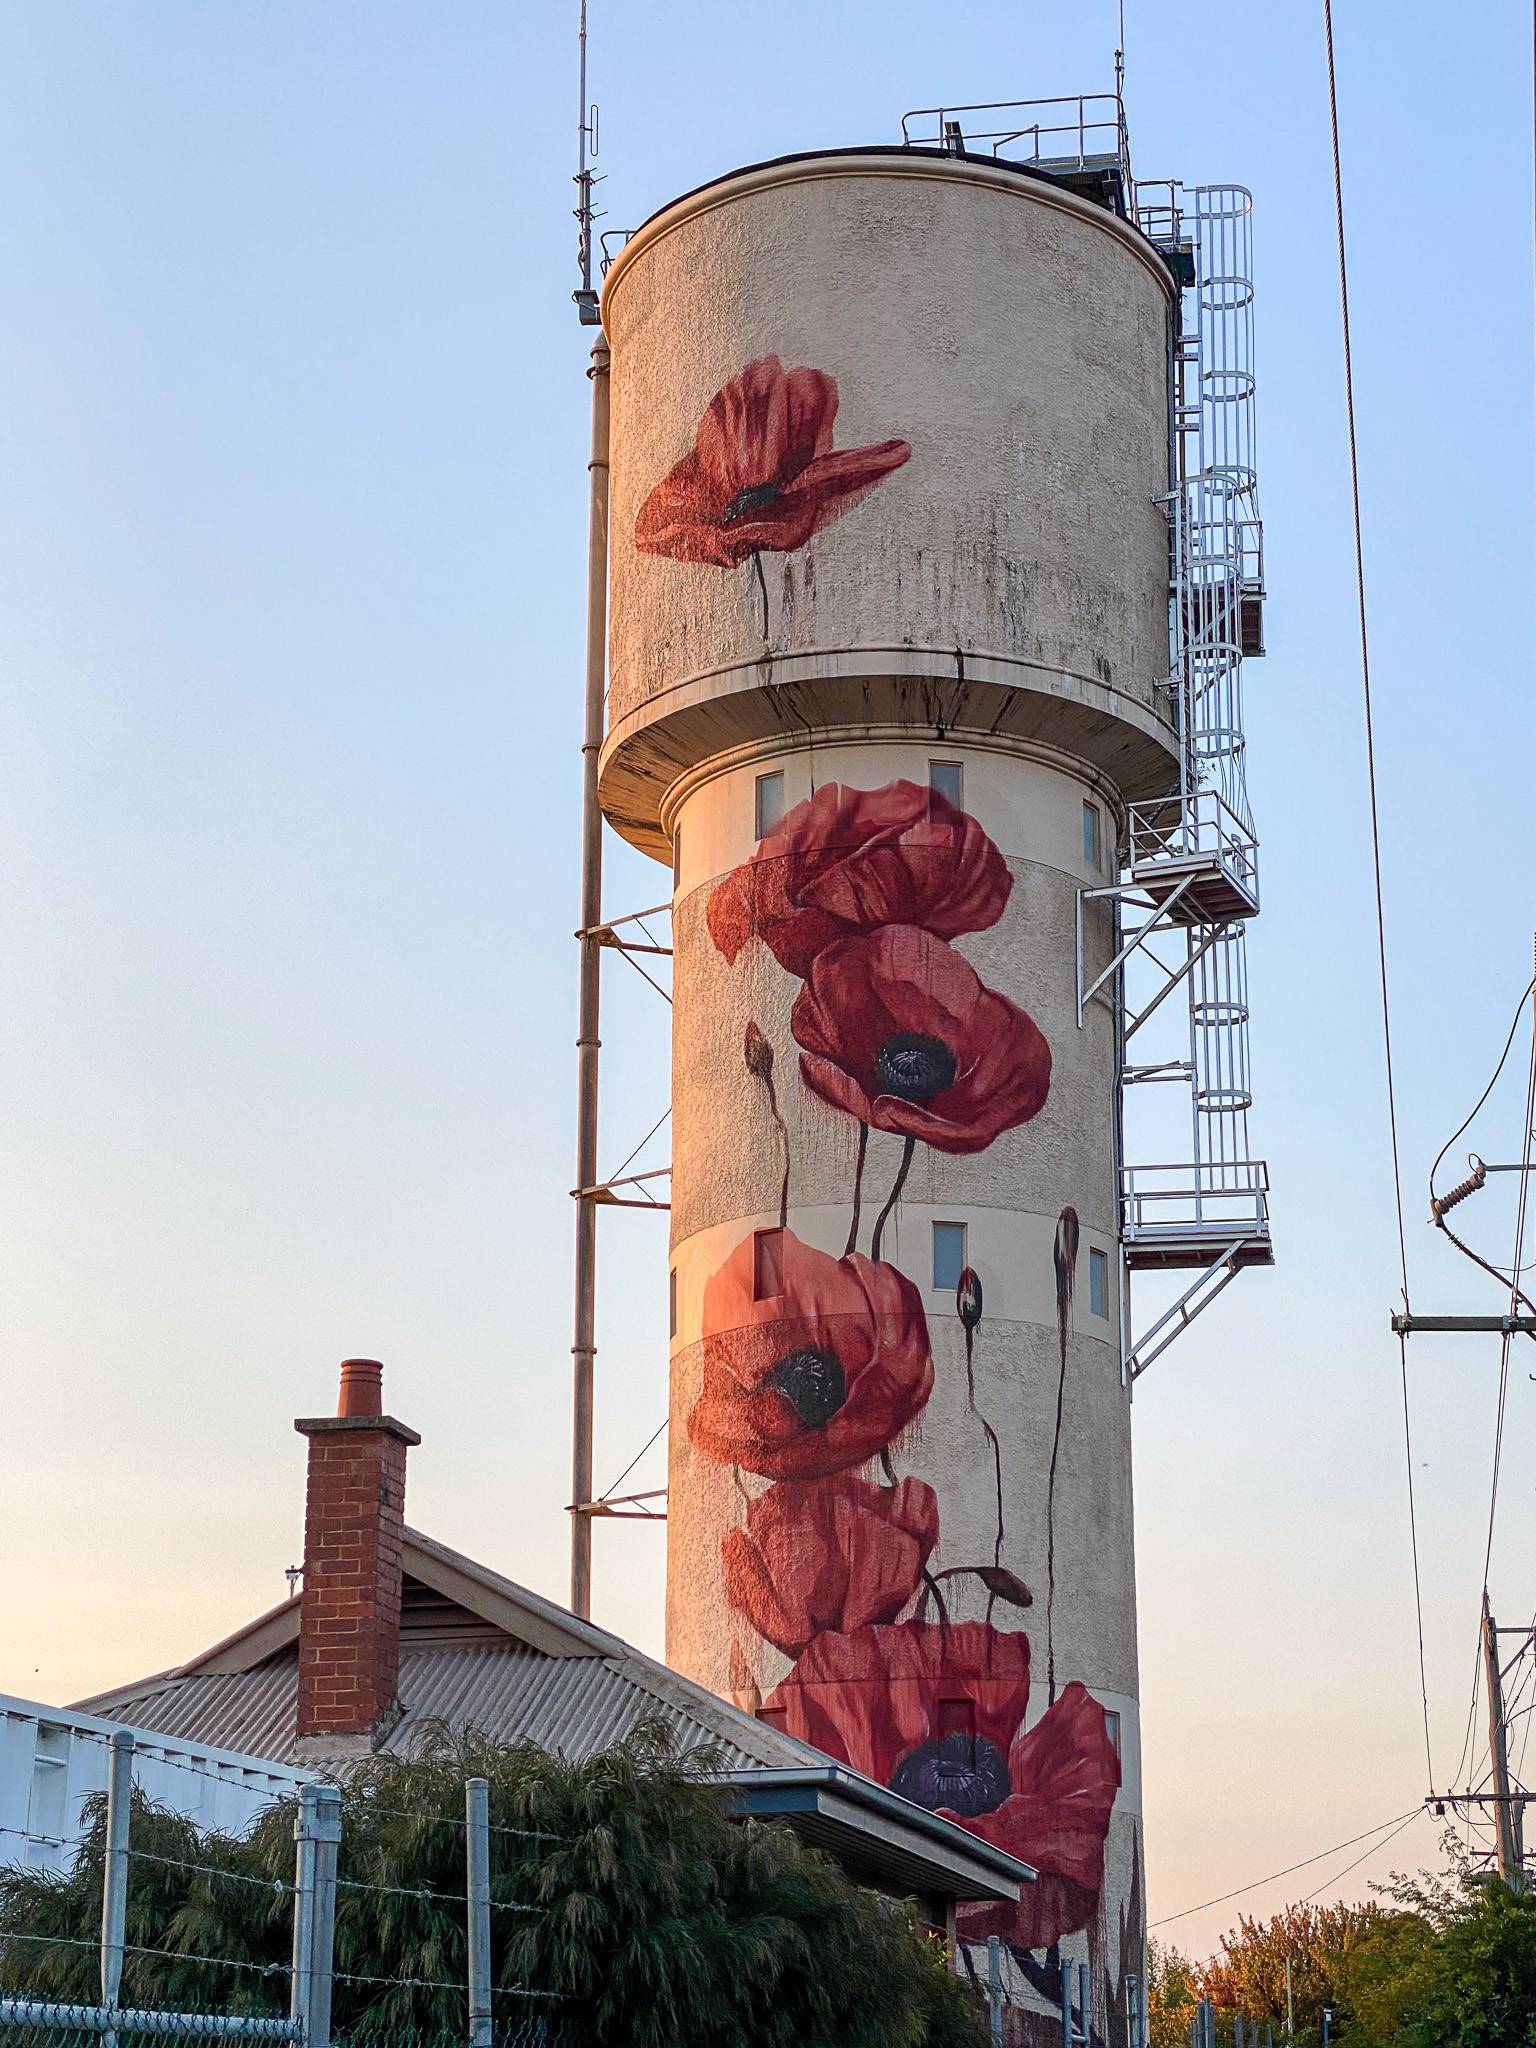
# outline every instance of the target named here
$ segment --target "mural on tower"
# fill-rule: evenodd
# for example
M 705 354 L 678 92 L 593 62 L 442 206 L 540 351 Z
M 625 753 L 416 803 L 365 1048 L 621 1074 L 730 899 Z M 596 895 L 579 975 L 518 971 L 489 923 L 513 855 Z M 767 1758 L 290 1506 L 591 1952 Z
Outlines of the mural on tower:
M 959 1931 L 970 1941 L 998 1932 L 1019 1952 L 1044 1949 L 1095 1920 L 1120 1766 L 1103 1709 L 1078 1679 L 1058 1685 L 1051 1625 L 1055 1585 L 1054 1482 L 1067 1374 L 1067 1329 L 1078 1244 L 1076 1213 L 1064 1210 L 1054 1240 L 1060 1343 L 1046 1554 L 1016 1556 L 1006 1521 L 1003 1450 L 978 1394 L 975 1343 L 986 1310 L 977 1273 L 962 1271 L 954 1305 L 964 1336 L 965 1400 L 986 1448 L 993 1529 L 983 1554 L 934 1569 L 946 1515 L 942 1471 L 912 1472 L 936 1371 L 922 1288 L 884 1254 L 884 1239 L 919 1145 L 947 1154 L 979 1154 L 1041 1112 L 1051 1090 L 1052 1049 L 1027 1011 L 984 982 L 953 942 L 998 923 L 1013 884 L 1005 858 L 975 818 L 936 790 L 898 779 L 873 790 L 825 783 L 712 888 L 705 918 L 714 949 L 733 969 L 759 947 L 800 984 L 789 1013 L 790 1045 L 773 1046 L 755 1018 L 745 1024 L 742 1055 L 782 1157 L 778 1227 L 746 1232 L 704 1284 L 700 1391 L 686 1419 L 694 1450 L 731 1471 L 743 1508 L 719 1544 L 723 1596 L 741 1624 L 731 1663 L 739 1697 L 828 1754 L 1034 1864 L 1041 1874 L 1016 1906 L 964 1908 Z M 788 1227 L 792 1164 L 778 1062 L 796 1055 L 800 1094 L 853 1126 L 853 1167 L 842 1255 L 813 1248 Z M 902 1141 L 890 1185 L 865 1188 L 871 1129 Z M 1031 1675 L 1044 1656 L 1047 1703 L 1029 1726 Z M 964 1593 L 982 1618 L 954 1618 Z M 792 1662 L 773 1683 L 770 1659 Z

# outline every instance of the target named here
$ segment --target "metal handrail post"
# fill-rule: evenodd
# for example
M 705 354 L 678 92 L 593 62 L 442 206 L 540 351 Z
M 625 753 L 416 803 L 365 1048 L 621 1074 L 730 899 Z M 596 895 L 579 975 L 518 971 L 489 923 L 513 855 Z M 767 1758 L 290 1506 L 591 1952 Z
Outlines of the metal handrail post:
M 465 1782 L 466 1814 L 466 1876 L 469 2048 L 492 2048 L 491 1949 L 488 1780 L 473 1777 Z
M 1001 1954 L 1001 1938 L 994 1933 L 987 1940 L 988 1962 L 989 2035 L 993 2048 L 1000 2048 L 1003 2041 L 1003 1996 Z
M 119 2006 L 124 1953 L 129 1865 L 129 1847 L 135 1742 L 132 1731 L 120 1727 L 113 1732 L 110 1742 L 100 1952 L 100 1986 L 102 2007 L 110 2009 Z

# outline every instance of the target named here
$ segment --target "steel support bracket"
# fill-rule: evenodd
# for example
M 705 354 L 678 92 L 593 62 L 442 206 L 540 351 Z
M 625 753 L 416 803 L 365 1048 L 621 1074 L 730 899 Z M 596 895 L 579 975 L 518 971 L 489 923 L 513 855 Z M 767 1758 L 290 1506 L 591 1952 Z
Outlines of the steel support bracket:
M 1220 1251 L 1210 1264 L 1200 1270 L 1193 1281 L 1176 1300 L 1127 1351 L 1123 1367 L 1126 1379 L 1133 1382 L 1165 1351 L 1238 1275 L 1240 1253 L 1256 1239 L 1244 1232 Z

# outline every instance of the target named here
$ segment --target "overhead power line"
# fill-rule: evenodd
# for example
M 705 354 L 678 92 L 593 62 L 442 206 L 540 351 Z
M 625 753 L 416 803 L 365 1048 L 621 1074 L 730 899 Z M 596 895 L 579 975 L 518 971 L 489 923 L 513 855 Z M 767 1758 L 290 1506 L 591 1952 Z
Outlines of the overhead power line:
M 1423 1810 L 1421 1806 L 1414 1806 L 1408 1813 L 1398 1816 L 1343 1842 L 1274 1873 L 1239 1887 L 1227 1893 L 1149 1923 L 1152 1928 L 1160 1927 L 1228 1902 L 1368 1840 L 1401 1827 Z
M 1337 234 L 1337 249 L 1358 616 L 1384 1062 L 1402 1294 L 1405 1314 L 1410 1310 L 1408 1268 L 1388 972 L 1366 586 L 1349 299 L 1345 215 L 1334 39 L 1331 0 L 1323 0 Z M 1399 1333 L 1400 1377 L 1424 1740 L 1429 1788 L 1434 1782 L 1429 1715 L 1407 1361 L 1406 1334 Z

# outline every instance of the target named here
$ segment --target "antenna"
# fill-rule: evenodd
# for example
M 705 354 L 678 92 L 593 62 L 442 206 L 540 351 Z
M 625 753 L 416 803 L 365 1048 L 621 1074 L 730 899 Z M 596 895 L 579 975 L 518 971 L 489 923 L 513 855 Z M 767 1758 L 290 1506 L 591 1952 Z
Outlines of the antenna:
M 1125 76 L 1125 0 L 1119 0 L 1118 9 L 1118 44 L 1114 53 L 1116 88 L 1116 96 L 1123 108 Z
M 579 18 L 579 77 L 577 207 L 574 214 L 578 224 L 578 262 L 582 284 L 572 295 L 581 325 L 600 325 L 598 295 L 593 284 L 592 230 L 598 215 L 593 205 L 593 187 L 597 180 L 589 166 L 589 149 L 592 159 L 598 154 L 598 107 L 587 100 L 587 0 L 581 0 Z

